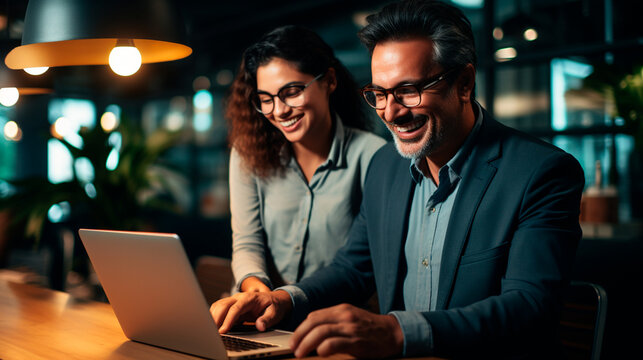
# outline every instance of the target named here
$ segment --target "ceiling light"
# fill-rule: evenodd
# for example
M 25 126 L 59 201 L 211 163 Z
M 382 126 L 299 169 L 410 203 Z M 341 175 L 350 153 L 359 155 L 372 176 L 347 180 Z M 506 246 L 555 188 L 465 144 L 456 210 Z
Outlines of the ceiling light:
M 492 34 L 495 40 L 502 40 L 504 36 L 504 33 L 501 27 L 495 27 L 493 30 Z
M 115 114 L 112 112 L 106 111 L 101 117 L 100 122 L 102 129 L 106 132 L 110 132 L 114 130 L 119 124 L 118 120 Z
M 22 69 L 27 73 L 35 76 L 44 74 L 49 68 L 50 67 L 30 67 L 32 68 L 28 68 Z
M 140 64 L 170 61 L 187 57 L 192 53 L 192 49 L 184 44 L 185 30 L 173 1 L 166 0 L 30 0 L 27 5 L 21 46 L 14 48 L 5 58 L 6 65 L 12 69 L 85 65 L 107 65 L 111 63 L 110 56 L 114 49 L 117 54 L 123 42 L 127 42 L 129 48 L 134 45 L 140 54 Z M 131 72 L 135 66 L 130 64 L 126 72 Z M 130 49 L 124 52 L 134 54 L 134 50 Z
M 483 7 L 484 5 L 484 0 L 450 0 L 454 3 L 459 6 L 467 8 L 474 8 L 478 9 Z
M 517 56 L 517 52 L 515 48 L 511 47 L 505 47 L 507 48 L 503 48 L 496 50 L 495 55 L 496 61 L 501 62 L 508 61 L 513 59 Z
M 537 39 L 538 37 L 538 32 L 533 28 L 528 28 L 523 32 L 523 36 L 525 40 L 529 41 L 533 41 Z
M 15 87 L 6 87 L 4 88 L 0 88 L 0 104 L 1 104 L 6 107 L 10 107 L 16 104 L 19 98 L 19 92 L 17 88 Z
M 53 85 L 52 78 L 46 75 L 37 77 L 29 75 L 22 71 L 13 70 L 9 69 L 0 63 L 0 104 L 8 107 L 15 105 L 20 96 L 27 95 L 47 94 L 53 92 Z
M 4 129 L 4 134 L 5 138 L 12 140 L 16 139 L 20 133 L 20 129 L 15 121 L 8 121 L 5 125 L 3 131 Z
M 116 46 L 111 50 L 109 57 L 109 67 L 117 74 L 123 76 L 129 76 L 137 72 L 140 67 L 142 62 L 141 53 L 134 45 L 133 40 L 125 40 L 121 39 L 116 42 Z

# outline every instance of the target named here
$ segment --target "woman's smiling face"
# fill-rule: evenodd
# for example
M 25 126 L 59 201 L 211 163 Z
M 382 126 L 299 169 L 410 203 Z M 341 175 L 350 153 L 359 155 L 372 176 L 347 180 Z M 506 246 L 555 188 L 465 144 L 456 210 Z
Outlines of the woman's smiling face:
M 276 96 L 273 99 L 274 107 L 271 113 L 264 116 L 276 127 L 281 131 L 290 143 L 304 143 L 308 141 L 315 141 L 316 134 L 327 133 L 321 130 L 330 128 L 332 123 L 329 105 L 329 97 L 334 88 L 334 81 L 330 82 L 326 80 L 327 76 L 334 76 L 332 70 L 316 81 L 311 82 L 318 74 L 312 75 L 300 72 L 294 64 L 280 58 L 275 58 L 265 65 L 258 67 L 256 76 L 257 80 L 257 91 L 276 95 L 284 86 L 293 85 L 304 85 L 311 83 L 303 92 L 304 99 L 303 105 L 295 107 L 289 106 Z

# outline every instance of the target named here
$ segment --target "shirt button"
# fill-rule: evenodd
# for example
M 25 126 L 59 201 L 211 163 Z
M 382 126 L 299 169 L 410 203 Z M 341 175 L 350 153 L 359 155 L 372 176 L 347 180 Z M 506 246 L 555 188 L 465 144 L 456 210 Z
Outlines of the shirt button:
M 297 245 L 297 247 L 296 245 L 294 249 L 296 249 L 294 250 L 298 252 L 301 251 L 301 246 Z
M 429 263 L 428 264 L 428 260 L 427 258 L 423 258 L 421 263 L 423 263 L 421 264 L 425 267 L 428 267 Z

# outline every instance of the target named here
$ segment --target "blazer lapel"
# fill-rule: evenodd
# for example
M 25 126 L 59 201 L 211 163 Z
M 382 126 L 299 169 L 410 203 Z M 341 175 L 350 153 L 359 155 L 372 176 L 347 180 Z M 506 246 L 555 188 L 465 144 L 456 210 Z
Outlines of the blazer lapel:
M 438 295 L 436 309 L 445 309 L 450 298 L 460 258 L 466 243 L 471 225 L 481 200 L 497 170 L 490 162 L 500 156 L 500 143 L 495 138 L 493 129 L 498 124 L 484 111 L 484 118 L 478 141 L 471 153 L 469 169 L 463 175 L 447 229 L 445 242 L 442 257 L 442 263 L 439 276 Z
M 389 190 L 401 196 L 388 196 L 381 194 L 384 199 L 388 199 L 385 204 L 385 210 L 381 213 L 385 216 L 381 220 L 385 222 L 383 228 L 384 232 L 381 236 L 383 243 L 383 259 L 384 264 L 380 269 L 383 273 L 380 278 L 385 279 L 382 287 L 377 289 L 384 293 L 380 295 L 381 309 L 388 311 L 398 309 L 403 309 L 402 288 L 404 279 L 400 277 L 405 275 L 406 263 L 402 256 L 402 250 L 404 246 L 408 224 L 408 214 L 410 210 L 410 201 L 412 197 L 414 186 L 408 168 L 409 162 L 398 160 L 397 165 L 394 169 L 395 177 Z

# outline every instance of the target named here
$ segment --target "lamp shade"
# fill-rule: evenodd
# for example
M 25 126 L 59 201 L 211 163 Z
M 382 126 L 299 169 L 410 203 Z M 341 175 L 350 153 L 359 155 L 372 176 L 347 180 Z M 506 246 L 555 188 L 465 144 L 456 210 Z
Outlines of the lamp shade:
M 140 52 L 142 63 L 151 63 L 176 60 L 189 56 L 192 52 L 191 48 L 183 44 L 185 37 L 185 28 L 173 3 L 168 0 L 30 0 L 26 12 L 22 44 L 9 52 L 5 59 L 6 66 L 13 69 L 83 65 L 105 65 L 109 63 L 109 55 L 119 40 L 131 40 Z
M 53 93 L 53 86 L 51 86 L 51 81 L 42 81 L 43 79 L 39 82 L 35 82 L 31 79 L 26 78 L 27 74 L 23 75 L 21 71 L 5 69 L 4 71 L 0 70 L 0 88 L 17 88 L 19 95 L 31 95 L 48 94 Z
M 13 70 L 0 63 L 0 88 L 16 88 L 20 96 L 25 95 L 48 94 L 53 92 L 53 80 L 51 74 L 47 73 L 43 75 L 37 76 L 30 75 L 21 70 Z M 5 55 L 5 52 L 0 52 L 0 56 Z

